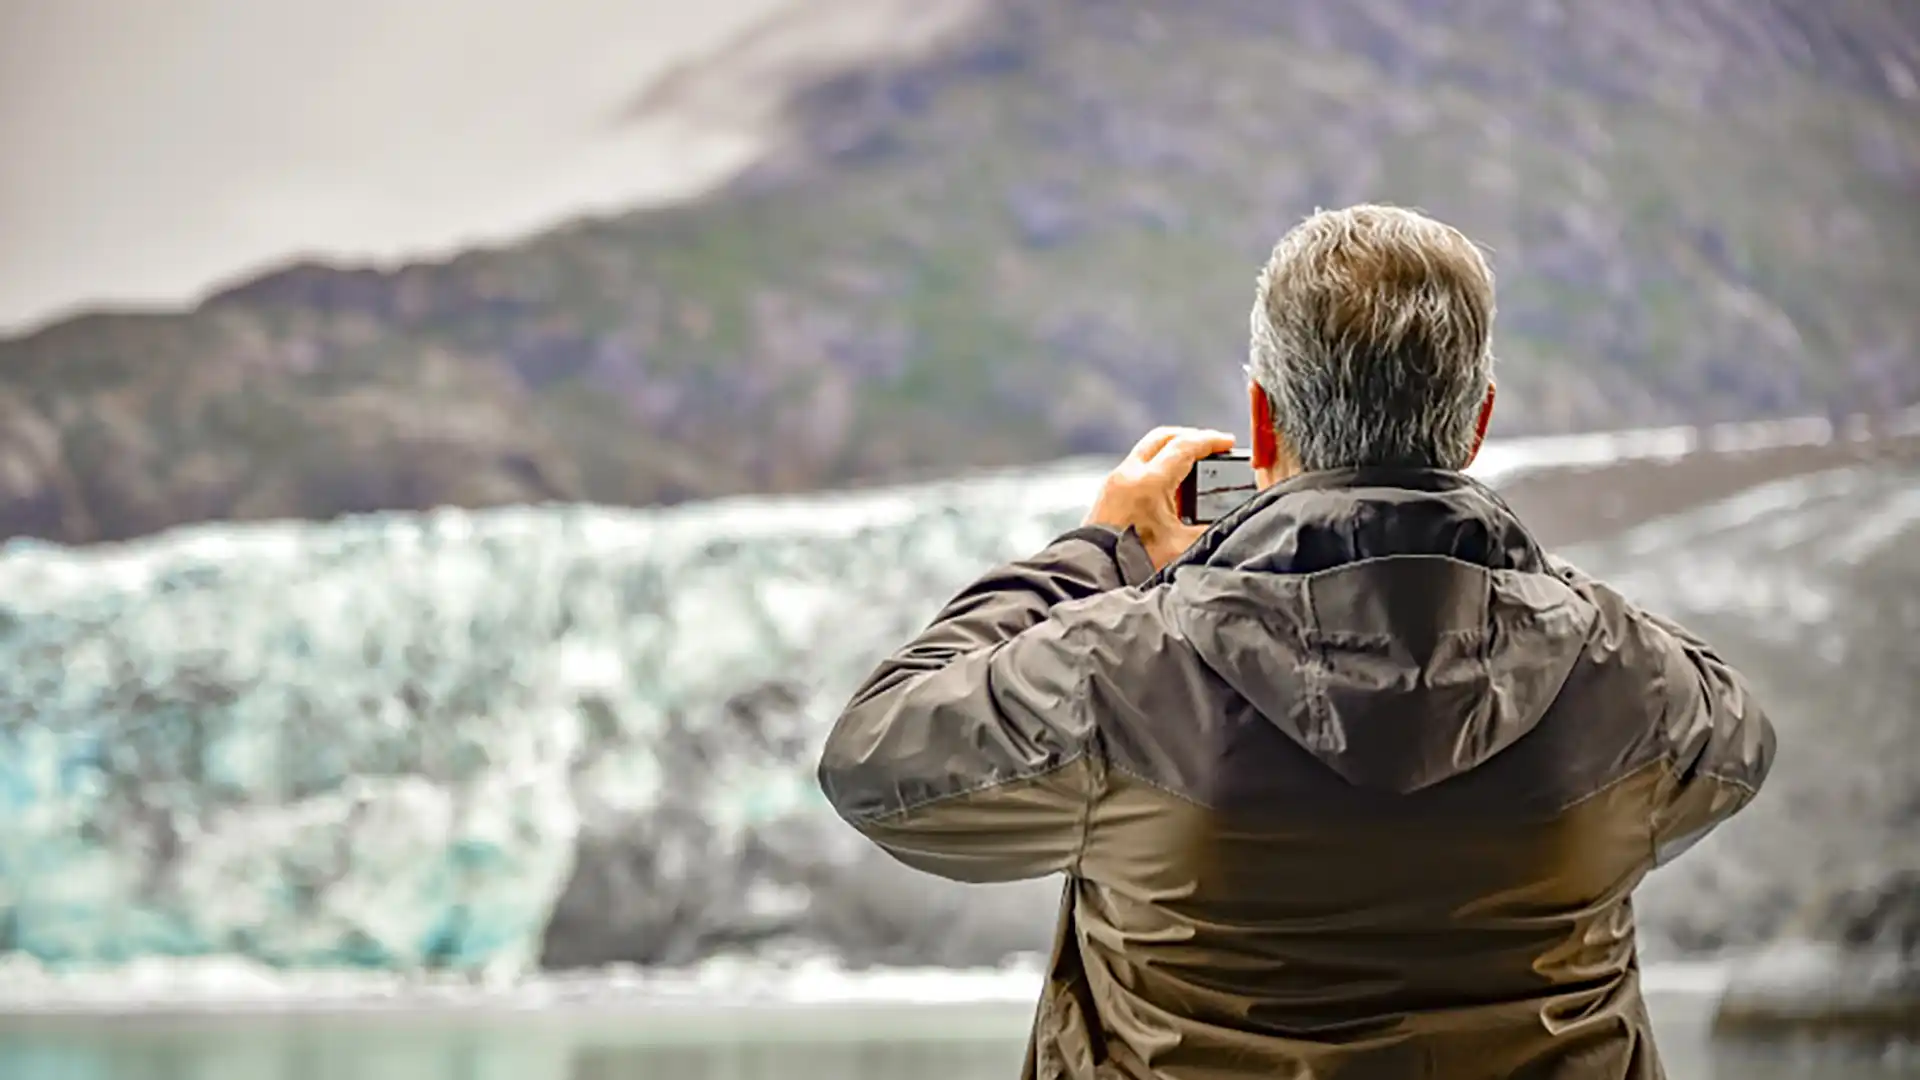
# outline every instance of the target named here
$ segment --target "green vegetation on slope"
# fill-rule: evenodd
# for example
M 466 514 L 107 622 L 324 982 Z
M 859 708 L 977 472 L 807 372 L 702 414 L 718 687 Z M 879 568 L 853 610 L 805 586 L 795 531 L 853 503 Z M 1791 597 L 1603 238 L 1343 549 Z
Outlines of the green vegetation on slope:
M 1490 247 L 1501 278 L 1502 429 L 1508 434 L 1891 404 L 1919 393 L 1920 111 L 1911 99 L 1917 20 L 1898 0 L 1848 0 L 1810 16 L 1785 3 L 1704 3 L 1687 19 L 1653 0 L 1515 7 L 1484 0 L 1279 4 L 1241 0 L 999 0 L 972 34 L 929 62 L 843 73 L 796 92 L 782 151 L 732 188 L 679 208 L 582 223 L 514 247 L 386 273 L 304 266 L 261 278 L 180 316 L 93 316 L 0 346 L 0 532 L 86 541 L 134 535 L 184 521 L 556 499 L 646 503 L 746 490 L 779 490 L 1124 447 L 1143 425 L 1169 420 L 1235 424 L 1253 273 L 1277 234 L 1313 208 L 1374 199 L 1416 205 L 1456 222 Z

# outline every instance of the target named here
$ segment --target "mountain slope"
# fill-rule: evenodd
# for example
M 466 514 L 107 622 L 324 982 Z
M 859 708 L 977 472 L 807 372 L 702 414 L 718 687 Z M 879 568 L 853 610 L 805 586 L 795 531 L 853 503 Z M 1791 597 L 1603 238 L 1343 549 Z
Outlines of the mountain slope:
M 178 316 L 88 316 L 0 346 L 0 534 L 104 541 L 207 518 L 320 517 L 374 508 L 576 499 L 641 504 L 738 491 L 777 490 L 1117 449 L 1154 421 L 1233 422 L 1252 273 L 1277 233 L 1313 207 L 1375 198 L 1416 204 L 1457 222 L 1490 246 L 1502 278 L 1503 432 L 1518 433 L 1891 404 L 1920 394 L 1920 325 L 1911 290 L 1920 263 L 1919 8 L 1893 0 L 1834 3 L 1612 3 L 1379 0 L 1342 6 L 1209 0 L 1174 7 L 1142 0 L 998 0 L 932 54 L 810 79 L 792 92 L 781 149 L 728 190 L 680 207 L 582 223 L 528 243 L 391 272 L 298 265 L 244 284 Z

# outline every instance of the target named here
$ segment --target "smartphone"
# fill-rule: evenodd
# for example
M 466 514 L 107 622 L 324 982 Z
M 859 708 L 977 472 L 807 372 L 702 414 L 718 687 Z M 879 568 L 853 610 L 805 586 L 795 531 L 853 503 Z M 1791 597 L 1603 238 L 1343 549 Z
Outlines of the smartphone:
M 1248 449 L 1237 448 L 1199 460 L 1183 481 L 1179 489 L 1179 510 L 1182 521 L 1187 524 L 1204 525 L 1213 523 L 1242 504 L 1257 491 Z

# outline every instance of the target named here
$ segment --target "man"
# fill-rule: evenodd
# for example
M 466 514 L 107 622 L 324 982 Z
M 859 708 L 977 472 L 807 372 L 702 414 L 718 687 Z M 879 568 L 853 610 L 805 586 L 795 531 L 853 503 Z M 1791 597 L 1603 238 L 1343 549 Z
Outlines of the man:
M 1652 1078 L 1661 1074 L 1639 988 L 1630 893 L 1642 876 L 1749 802 L 1773 758 L 1773 733 L 1739 677 L 1697 639 L 1547 555 L 1495 494 L 1466 476 L 1492 411 L 1493 275 L 1477 248 L 1455 229 L 1403 209 L 1366 206 L 1315 215 L 1283 237 L 1259 281 L 1249 371 L 1256 497 L 1207 531 L 1180 524 L 1176 488 L 1197 459 L 1233 445 L 1226 433 L 1165 428 L 1148 435 L 1107 479 L 1083 528 L 971 585 L 860 689 L 828 739 L 819 778 L 837 812 L 905 864 L 957 880 L 986 882 L 1066 874 L 1062 921 L 1028 1056 L 1027 1075 L 1048 1078 Z

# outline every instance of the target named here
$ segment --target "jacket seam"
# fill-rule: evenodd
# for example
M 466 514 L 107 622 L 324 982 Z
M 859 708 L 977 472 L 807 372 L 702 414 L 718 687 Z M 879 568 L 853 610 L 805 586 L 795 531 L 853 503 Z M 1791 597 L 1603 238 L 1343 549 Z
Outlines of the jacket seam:
M 1051 547 L 1069 541 L 1079 541 L 1089 544 L 1110 558 L 1114 557 L 1123 535 L 1111 526 L 1091 525 L 1082 525 L 1059 535 L 1047 546 Z
M 945 792 L 901 805 L 878 814 L 848 819 L 858 824 L 881 824 L 939 804 L 978 795 L 1011 785 L 1039 780 L 1063 771 L 1083 759 L 1090 759 L 1095 732 L 1088 727 L 1087 738 L 1056 762 L 1032 771 L 1017 770 L 1009 775 L 997 775 L 950 792 Z M 1090 680 L 1090 669 L 1083 658 L 1075 664 L 1080 670 L 1075 685 L 1073 717 L 1085 720 L 1087 698 L 1086 687 Z M 1081 812 L 1081 836 L 1075 853 L 1075 865 L 1086 843 L 1085 823 L 1091 816 L 1091 798 Z M 990 657 L 985 687 L 989 708 L 996 713 L 1001 712 L 992 687 Z M 1062 637 L 1063 643 L 1083 632 L 1086 622 L 1068 622 Z M 1011 645 L 1013 639 L 990 648 L 994 654 Z
M 1553 813 L 1558 814 L 1567 812 L 1604 795 L 1646 772 L 1651 768 L 1659 764 L 1659 759 L 1649 759 L 1648 761 L 1616 776 L 1592 791 L 1554 807 Z
M 1487 629 L 1494 617 L 1496 578 L 1495 572 L 1488 572 L 1482 576 L 1481 606 L 1476 653 L 1481 675 L 1486 678 L 1490 685 L 1493 681 L 1493 652 L 1496 635 Z M 1556 700 L 1564 690 L 1571 673 L 1571 664 L 1567 675 L 1563 675 L 1554 691 Z
M 1648 846 L 1651 865 L 1657 868 L 1663 865 L 1661 854 L 1662 846 L 1659 818 L 1671 803 L 1670 798 L 1660 798 L 1653 803 L 1647 815 Z M 1704 769 L 1699 772 L 1699 780 L 1724 784 L 1737 789 L 1742 797 L 1740 801 L 1743 806 L 1758 797 L 1758 787 L 1738 778 Z M 1661 755 L 1659 759 L 1668 780 L 1678 785 L 1684 782 L 1676 753 L 1670 750 Z M 1690 837 L 1696 841 L 1714 828 L 1717 822 L 1708 822 L 1703 829 L 1670 838 L 1669 844 L 1686 841 Z
M 1722 783 L 1738 788 L 1751 797 L 1758 794 L 1758 787 L 1737 776 L 1724 772 L 1702 767 L 1697 774 L 1698 779 Z M 1662 755 L 1661 759 L 1666 766 L 1670 778 L 1677 782 L 1683 780 L 1683 771 L 1679 765 L 1678 755 L 1671 750 Z
M 1099 730 L 1089 714 L 1089 704 L 1092 666 L 1083 659 L 1078 666 L 1080 670 L 1075 686 L 1075 718 L 1084 725 L 1087 740 L 1077 756 L 1088 760 L 1089 772 L 1086 794 L 1080 809 L 1079 832 L 1078 841 L 1066 871 L 1071 876 L 1079 876 L 1087 848 L 1089 847 L 1094 805 L 1104 784 L 1104 778 L 1096 773 L 1095 767 L 1104 764 L 1103 755 L 1099 753 Z M 1078 624 L 1068 633 L 1076 633 L 1083 624 Z
M 1308 720 L 1308 733 L 1314 744 L 1324 744 L 1333 725 L 1331 704 L 1327 699 L 1327 685 L 1330 666 L 1327 655 L 1330 643 L 1313 632 L 1322 624 L 1315 590 L 1307 586 L 1316 575 L 1308 574 L 1299 591 L 1307 616 L 1306 620 L 1294 628 L 1304 649 L 1306 661 L 1302 666 L 1301 675 L 1305 709 Z M 1317 757 L 1318 746 L 1306 748 Z
M 1566 802 L 1552 806 L 1549 813 L 1557 815 L 1565 813 L 1607 793 L 1646 772 L 1650 768 L 1661 763 L 1657 758 L 1650 760 L 1609 780 L 1604 784 L 1587 793 Z M 1124 764 L 1114 763 L 1110 768 L 1159 791 L 1201 809 L 1214 809 L 1208 803 L 1196 797 L 1179 791 Z
M 849 816 L 847 820 L 854 824 L 883 824 L 938 805 L 974 796 L 1000 788 L 1040 780 L 1060 772 L 1090 756 L 1083 747 L 1070 755 L 1041 769 L 1007 776 L 995 776 L 981 782 L 950 792 L 945 792 L 876 813 Z
M 1454 554 L 1441 552 L 1391 552 L 1357 557 L 1333 565 L 1307 571 L 1277 570 L 1261 570 L 1256 572 L 1268 573 L 1307 582 L 1377 563 L 1392 560 L 1431 560 L 1479 570 L 1490 576 L 1506 574 L 1534 577 L 1549 577 L 1572 588 L 1572 583 L 1543 565 L 1492 566 Z M 1211 569 L 1235 569 L 1232 567 L 1216 567 L 1209 564 L 1199 564 Z
M 1115 762 L 1110 765 L 1111 769 L 1171 797 L 1203 810 L 1214 809 L 1209 804 L 1194 796 L 1179 791 L 1163 782 L 1147 776 L 1138 770 L 1121 763 Z
M 1137 579 L 1130 573 L 1128 565 L 1132 555 L 1128 545 L 1140 546 L 1137 532 L 1131 527 L 1122 530 L 1112 526 L 1100 525 L 1083 525 L 1059 535 L 1049 544 L 1049 548 L 1071 541 L 1080 541 L 1088 544 L 1103 554 L 1113 570 L 1117 584 L 1113 588 L 1140 587 L 1154 576 L 1149 562 L 1148 572 Z

